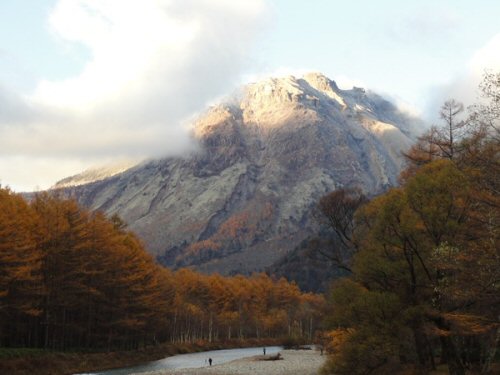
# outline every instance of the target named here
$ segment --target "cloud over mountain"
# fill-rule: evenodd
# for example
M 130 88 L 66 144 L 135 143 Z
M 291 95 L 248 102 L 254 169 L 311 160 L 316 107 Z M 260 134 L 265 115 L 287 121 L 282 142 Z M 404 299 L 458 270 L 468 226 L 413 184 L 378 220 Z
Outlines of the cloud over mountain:
M 250 49 L 255 38 L 266 21 L 267 9 L 265 0 L 246 0 L 235 2 L 227 0 L 185 0 L 181 2 L 166 0 L 121 1 L 113 0 L 59 0 L 51 12 L 48 22 L 55 37 L 63 43 L 76 44 L 88 50 L 90 58 L 78 75 L 62 80 L 41 80 L 31 95 L 23 97 L 7 90 L 0 91 L 0 96 L 8 98 L 0 103 L 0 151 L 2 157 L 29 156 L 56 158 L 61 156 L 86 160 L 91 153 L 94 158 L 104 158 L 116 155 L 138 157 L 179 153 L 191 146 L 184 122 L 187 117 L 204 108 L 207 103 L 230 90 L 238 81 L 243 69 L 248 65 Z
M 484 73 L 488 71 L 493 72 L 500 71 L 500 32 L 494 36 L 474 53 L 471 57 L 467 65 L 459 76 L 457 76 L 445 85 L 434 87 L 430 96 L 428 112 L 427 116 L 431 119 L 436 119 L 439 108 L 446 100 L 453 98 L 464 103 L 467 106 L 475 103 L 481 100 L 478 87 L 483 77 Z

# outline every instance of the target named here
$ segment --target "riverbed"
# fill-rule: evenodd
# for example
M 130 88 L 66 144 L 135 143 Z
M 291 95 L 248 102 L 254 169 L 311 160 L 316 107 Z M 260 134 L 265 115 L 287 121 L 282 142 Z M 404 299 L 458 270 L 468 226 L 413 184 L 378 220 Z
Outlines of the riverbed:
M 80 374 L 83 375 L 120 375 L 141 374 L 147 372 L 163 370 L 180 370 L 190 368 L 197 368 L 210 367 L 208 359 L 212 359 L 212 364 L 214 368 L 218 365 L 239 359 L 248 357 L 252 357 L 263 354 L 263 347 L 256 347 L 254 348 L 245 348 L 218 350 L 177 355 L 131 367 L 105 371 L 89 374 Z M 265 347 L 267 355 L 272 355 L 279 352 L 283 349 L 277 346 Z
M 218 375 L 317 375 L 326 360 L 326 356 L 321 355 L 319 351 L 313 350 L 280 350 L 282 360 L 262 360 L 263 355 L 240 359 L 220 364 L 215 363 L 211 366 L 205 366 L 201 368 L 179 369 L 168 369 L 147 373 L 147 375 L 203 375 L 207 374 Z

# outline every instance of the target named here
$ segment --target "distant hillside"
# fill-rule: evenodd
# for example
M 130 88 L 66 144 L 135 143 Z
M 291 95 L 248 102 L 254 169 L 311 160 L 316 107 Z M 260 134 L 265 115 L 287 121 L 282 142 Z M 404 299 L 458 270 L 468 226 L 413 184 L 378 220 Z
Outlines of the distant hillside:
M 75 186 L 82 185 L 90 183 L 108 178 L 125 171 L 138 164 L 137 162 L 127 161 L 129 162 L 122 162 L 95 168 L 91 168 L 83 172 L 76 175 L 65 178 L 57 182 L 51 189 L 57 189 Z
M 205 272 L 246 273 L 264 269 L 285 256 L 303 240 L 315 231 L 316 224 L 311 215 L 311 209 L 322 195 L 339 187 L 358 186 L 370 194 L 381 192 L 395 184 L 402 164 L 400 152 L 412 144 L 412 133 L 419 121 L 401 112 L 390 102 L 375 94 L 362 89 L 342 90 L 324 75 L 313 73 L 300 78 L 291 77 L 267 79 L 247 86 L 225 103 L 209 109 L 195 124 L 194 136 L 200 145 L 199 152 L 183 158 L 171 158 L 149 161 L 119 174 L 88 184 L 66 188 L 65 192 L 89 207 L 119 214 L 144 241 L 148 249 L 170 267 L 193 266 Z

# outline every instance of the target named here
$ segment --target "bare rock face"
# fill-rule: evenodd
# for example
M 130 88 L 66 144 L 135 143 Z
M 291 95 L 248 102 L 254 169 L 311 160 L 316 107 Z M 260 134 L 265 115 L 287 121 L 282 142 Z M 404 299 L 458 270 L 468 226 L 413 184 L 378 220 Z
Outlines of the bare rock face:
M 57 182 L 51 189 L 61 189 L 74 186 L 82 185 L 105 179 L 113 176 L 123 172 L 129 169 L 138 164 L 138 162 L 132 161 L 122 161 L 113 164 L 107 165 L 100 167 L 88 169 L 83 172 L 76 175 L 65 178 Z
M 193 266 L 205 272 L 244 273 L 262 270 L 285 255 L 314 230 L 315 222 L 311 214 L 313 207 L 322 195 L 339 187 L 358 186 L 370 195 L 380 192 L 395 184 L 402 163 L 401 152 L 411 144 L 411 131 L 415 121 L 379 96 L 361 89 L 340 90 L 335 83 L 322 75 L 313 73 L 300 78 L 291 77 L 267 80 L 249 85 L 230 101 L 210 109 L 196 122 L 194 134 L 200 145 L 199 151 L 186 158 L 171 158 L 146 162 L 104 180 L 66 189 L 68 193 L 87 206 L 111 214 L 118 213 L 143 240 L 150 251 L 169 266 Z

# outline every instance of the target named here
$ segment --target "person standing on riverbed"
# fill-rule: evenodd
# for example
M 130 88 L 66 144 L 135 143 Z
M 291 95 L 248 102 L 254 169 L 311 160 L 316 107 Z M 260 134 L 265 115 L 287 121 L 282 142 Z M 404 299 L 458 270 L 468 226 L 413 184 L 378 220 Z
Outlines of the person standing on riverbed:
M 264 346 L 263 351 L 263 355 L 266 355 L 266 349 Z
M 209 366 L 212 366 L 212 358 L 210 358 L 208 359 L 209 363 Z

